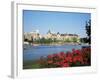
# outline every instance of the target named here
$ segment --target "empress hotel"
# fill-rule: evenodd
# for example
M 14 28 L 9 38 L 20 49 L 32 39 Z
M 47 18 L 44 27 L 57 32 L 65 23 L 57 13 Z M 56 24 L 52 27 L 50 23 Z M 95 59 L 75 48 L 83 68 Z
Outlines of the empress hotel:
M 46 33 L 48 34 L 43 35 L 39 34 L 39 31 L 35 31 L 27 33 L 24 33 L 24 39 L 31 40 L 37 40 L 43 38 L 47 39 L 51 38 L 53 41 L 53 39 L 60 40 L 64 40 L 69 39 L 69 40 L 73 38 L 76 38 L 78 41 L 80 39 L 78 35 L 76 34 L 60 34 L 59 32 L 55 33 L 52 33 L 50 30 Z

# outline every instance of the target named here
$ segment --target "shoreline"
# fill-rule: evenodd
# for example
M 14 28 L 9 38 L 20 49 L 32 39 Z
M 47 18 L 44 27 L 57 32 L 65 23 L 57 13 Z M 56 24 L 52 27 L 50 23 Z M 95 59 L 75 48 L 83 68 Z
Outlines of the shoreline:
M 57 43 L 45 44 L 40 44 L 32 43 L 30 44 L 23 44 L 25 45 L 29 45 L 36 46 L 40 46 L 44 45 L 49 46 L 56 46 L 69 45 L 90 45 L 88 44 L 84 43 L 86 44 L 82 43 Z

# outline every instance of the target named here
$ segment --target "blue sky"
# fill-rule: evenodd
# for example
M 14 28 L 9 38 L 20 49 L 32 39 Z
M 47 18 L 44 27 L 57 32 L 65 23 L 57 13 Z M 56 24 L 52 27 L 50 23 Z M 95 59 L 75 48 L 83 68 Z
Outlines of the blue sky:
M 86 35 L 85 26 L 85 22 L 89 20 L 90 18 L 91 20 L 91 14 L 89 13 L 83 13 L 67 12 L 58 12 L 42 11 L 27 10 L 23 10 L 23 20 L 24 32 L 31 32 L 35 30 L 39 30 L 39 33 L 42 34 L 46 34 L 48 31 L 49 29 L 52 33 L 56 33 L 58 32 L 62 33 L 77 34 L 81 37 L 85 37 Z

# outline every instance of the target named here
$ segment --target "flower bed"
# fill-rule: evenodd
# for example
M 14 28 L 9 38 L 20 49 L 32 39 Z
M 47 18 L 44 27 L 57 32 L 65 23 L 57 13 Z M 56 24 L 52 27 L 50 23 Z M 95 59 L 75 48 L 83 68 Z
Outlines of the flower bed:
M 54 54 L 49 55 L 45 58 L 43 57 L 42 56 L 38 62 L 41 66 L 39 67 L 44 68 L 48 68 L 63 67 L 68 67 L 83 66 L 90 66 L 91 64 L 91 49 L 89 48 L 84 48 L 80 49 L 77 50 L 73 49 L 72 50 L 71 52 L 62 52 Z

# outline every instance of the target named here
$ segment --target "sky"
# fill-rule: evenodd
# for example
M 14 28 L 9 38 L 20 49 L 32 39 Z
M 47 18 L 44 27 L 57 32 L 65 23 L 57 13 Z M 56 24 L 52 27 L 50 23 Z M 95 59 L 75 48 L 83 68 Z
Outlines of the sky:
M 46 35 L 49 30 L 53 33 L 57 33 L 58 32 L 62 34 L 66 33 L 71 34 L 77 34 L 81 37 L 86 37 L 86 32 L 85 28 L 86 22 L 87 21 L 90 19 L 91 19 L 91 14 L 89 13 L 81 13 L 77 12 L 79 13 L 73 12 L 57 12 L 47 11 L 43 11 L 27 10 L 23 10 L 23 24 L 24 32 L 31 32 L 36 30 L 40 32 L 39 33 L 43 35 L 44 35 L 45 33 Z

